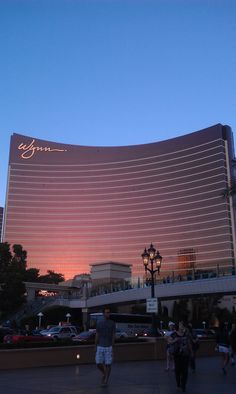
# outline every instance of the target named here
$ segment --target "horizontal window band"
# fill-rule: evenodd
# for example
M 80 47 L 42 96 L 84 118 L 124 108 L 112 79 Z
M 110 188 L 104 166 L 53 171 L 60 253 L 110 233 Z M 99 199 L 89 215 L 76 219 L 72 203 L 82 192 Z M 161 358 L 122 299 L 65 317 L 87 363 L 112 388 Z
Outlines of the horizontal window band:
M 192 150 L 192 151 L 196 151 L 196 154 L 200 152 L 199 148 L 215 144 L 217 144 L 213 147 L 220 147 L 224 150 L 224 143 L 223 139 L 220 138 L 200 144 L 180 149 L 176 151 L 161 153 L 157 155 L 148 156 L 131 159 L 127 160 L 113 161 L 109 161 L 98 163 L 87 163 L 69 164 L 65 164 L 68 166 L 73 167 L 77 166 L 84 167 L 89 167 L 94 165 L 99 166 L 105 166 L 109 165 L 110 166 L 114 164 L 119 164 L 136 162 L 141 161 L 152 160 L 156 158 L 172 156 L 177 155 L 180 153 L 185 152 Z M 44 163 L 39 164 L 27 163 L 27 165 L 34 166 L 66 166 L 63 164 L 42 164 Z M 124 155 L 126 149 L 127 150 L 127 147 L 119 147 L 120 155 Z M 158 141 L 157 143 L 145 144 L 144 145 L 145 148 L 159 144 Z M 24 166 L 24 163 L 12 163 L 20 166 Z M 139 145 L 134 145 L 133 148 L 135 150 L 141 146 Z M 95 152 L 98 149 L 102 149 L 102 147 L 93 147 Z M 106 147 L 105 149 L 106 151 L 110 150 L 111 151 L 113 147 Z M 74 145 L 79 154 L 80 147 Z M 84 150 L 84 147 L 81 148 Z M 92 148 L 89 149 L 92 151 Z M 132 148 L 129 146 L 128 148 Z M 167 159 L 168 161 L 171 159 Z
M 69 170 L 65 171 L 61 170 L 62 171 L 57 171 L 49 170 L 54 173 L 50 176 L 41 175 L 46 178 L 52 178 L 56 177 L 57 173 L 59 173 L 59 178 L 63 177 L 70 178 L 88 178 L 113 177 L 131 175 L 163 170 L 164 169 L 168 169 L 173 167 L 175 168 L 179 166 L 187 166 L 187 168 L 196 168 L 200 166 L 209 165 L 219 162 L 225 161 L 223 152 L 217 152 L 217 153 L 203 157 L 199 157 L 196 159 L 194 159 L 184 162 L 170 164 L 166 166 L 160 166 L 160 162 L 153 162 L 148 164 L 148 166 L 152 166 L 154 168 L 142 169 L 137 171 L 114 173 L 114 171 L 121 171 L 123 168 L 118 168 L 115 170 L 110 168 L 106 170 L 113 171 L 113 173 L 107 174 L 100 174 L 94 175 L 93 170 L 89 170 L 89 172 L 84 174 L 85 175 L 68 176 Z M 11 166 L 10 169 L 11 173 L 18 172 L 24 172 L 24 175 L 19 174 L 13 175 L 20 177 L 32 177 L 32 175 L 25 175 L 25 173 L 30 172 L 38 173 L 39 172 L 50 172 L 45 170 L 31 170 L 26 168 L 22 170 L 23 169 L 18 169 Z M 197 166 L 192 167 L 188 164 L 200 162 Z M 210 161 L 209 158 L 213 158 L 216 156 L 220 156 L 220 158 L 215 160 Z M 65 172 L 67 174 L 62 177 L 61 173 Z M 102 170 L 95 170 L 94 172 L 98 172 L 98 171 L 102 172 Z M 206 163 L 200 163 L 205 159 Z M 35 177 L 42 177 L 39 174 Z M 137 169 L 137 165 L 132 168 Z M 76 170 L 72 170 L 72 172 L 76 172 Z M 130 168 L 126 167 L 125 170 Z M 77 171 L 81 173 L 81 170 Z M 172 173 L 169 170 L 168 173 Z M 182 171 L 181 169 L 177 171 Z M 147 164 L 144 165 L 147 166 Z M 85 172 L 85 170 L 82 171 Z

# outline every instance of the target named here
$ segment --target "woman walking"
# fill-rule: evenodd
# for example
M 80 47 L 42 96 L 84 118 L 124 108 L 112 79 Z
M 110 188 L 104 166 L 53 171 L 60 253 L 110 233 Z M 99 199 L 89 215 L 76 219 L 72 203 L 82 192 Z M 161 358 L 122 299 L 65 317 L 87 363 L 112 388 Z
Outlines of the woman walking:
M 235 364 L 235 360 L 234 358 L 236 354 L 236 325 L 235 322 L 232 326 L 232 327 L 231 331 L 229 335 L 231 355 L 230 354 L 231 361 L 231 365 L 234 366 Z
M 172 340 L 172 336 L 175 331 L 175 323 L 170 321 L 168 325 L 169 331 L 168 330 L 165 334 L 165 339 L 167 340 L 166 353 L 166 371 L 169 371 L 170 367 L 173 372 L 174 368 L 174 359 L 173 355 L 170 350 L 171 349 L 170 344 Z
M 229 363 L 230 357 L 230 343 L 229 334 L 227 328 L 227 327 L 224 323 L 222 324 L 221 324 L 218 330 L 216 339 L 217 345 L 217 349 L 222 356 L 222 371 L 225 376 L 227 374 L 227 370 L 226 369 Z
M 189 331 L 183 322 L 179 322 L 178 328 L 172 335 L 172 340 L 171 345 L 173 349 L 175 368 L 175 375 L 176 379 L 177 387 L 181 387 L 183 392 L 187 391 L 186 390 L 186 385 L 188 377 L 188 371 L 190 359 L 193 355 L 193 351 Z

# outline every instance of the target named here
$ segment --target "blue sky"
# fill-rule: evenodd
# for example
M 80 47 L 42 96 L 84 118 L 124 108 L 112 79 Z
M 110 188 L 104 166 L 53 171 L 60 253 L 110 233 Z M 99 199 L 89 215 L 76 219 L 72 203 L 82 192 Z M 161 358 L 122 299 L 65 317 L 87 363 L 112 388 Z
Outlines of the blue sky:
M 14 132 L 42 139 L 71 144 L 101 146 L 130 145 L 158 141 L 189 133 L 217 123 L 229 124 L 236 135 L 236 0 L 230 0 L 0 0 L 0 7 L 0 162 L 0 205 L 4 206 L 10 136 Z

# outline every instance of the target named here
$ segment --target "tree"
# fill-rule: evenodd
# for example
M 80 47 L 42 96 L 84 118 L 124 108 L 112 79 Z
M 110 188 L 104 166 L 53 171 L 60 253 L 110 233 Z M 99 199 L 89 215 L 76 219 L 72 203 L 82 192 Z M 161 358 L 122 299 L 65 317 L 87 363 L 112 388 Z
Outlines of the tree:
M 23 250 L 22 246 L 17 244 L 13 245 L 12 251 L 11 253 L 10 244 L 6 243 L 0 243 L 0 310 L 0 314 L 3 315 L 11 312 L 18 308 L 25 300 L 25 285 L 23 284 L 26 267 L 27 252 Z
M 173 312 L 173 320 L 177 322 L 178 321 L 188 321 L 188 320 L 190 313 L 189 309 L 188 308 L 188 299 L 181 299 L 177 301 L 176 300 L 174 301 Z
M 233 196 L 236 195 L 236 182 L 232 182 L 231 186 L 224 190 L 223 193 L 222 192 L 224 198 L 228 198 Z
M 203 321 L 206 321 L 209 326 L 211 325 L 212 316 L 214 316 L 215 312 L 218 302 L 221 297 L 221 296 L 217 295 L 213 295 L 205 296 L 203 294 L 203 296 L 191 299 L 192 311 L 192 321 L 193 325 L 197 326 L 201 326 Z
M 47 275 L 39 276 L 39 269 L 35 268 L 27 269 L 27 253 L 20 244 L 15 244 L 11 247 L 9 243 L 5 242 L 0 244 L 0 318 L 13 313 L 25 302 L 25 293 L 26 291 L 24 282 L 41 282 L 57 284 L 60 282 L 64 281 L 64 277 L 61 273 L 57 273 L 51 270 L 47 270 Z
M 233 170 L 233 175 L 231 179 L 230 186 L 229 186 L 224 190 L 222 194 L 224 198 L 227 198 L 232 197 L 236 195 L 236 177 L 235 173 L 236 163 L 236 159 L 234 159 L 232 160 Z
M 11 252 L 10 251 L 10 245 L 6 242 L 4 243 L 0 243 L 0 275 L 4 275 L 3 274 L 9 265 L 10 260 L 12 256 Z
M 53 270 L 48 270 L 46 275 L 43 275 L 39 277 L 39 282 L 46 283 L 57 284 L 64 281 L 65 279 L 63 274 L 54 272 Z
M 38 282 L 40 277 L 39 274 L 39 272 L 40 270 L 36 268 L 28 268 L 30 269 L 26 269 L 25 274 L 25 282 Z

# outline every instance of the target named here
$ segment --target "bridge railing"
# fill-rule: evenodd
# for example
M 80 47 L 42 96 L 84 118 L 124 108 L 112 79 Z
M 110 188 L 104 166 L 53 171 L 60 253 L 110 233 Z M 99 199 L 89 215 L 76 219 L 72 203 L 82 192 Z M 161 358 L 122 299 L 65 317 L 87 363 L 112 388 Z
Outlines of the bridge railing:
M 165 276 L 157 277 L 154 284 L 165 284 L 183 282 L 187 282 L 191 281 L 208 279 L 217 278 L 222 278 L 222 277 L 235 275 L 235 270 L 231 267 L 220 267 L 217 265 L 215 270 L 195 270 L 193 269 L 184 274 L 172 272 L 170 275 Z M 142 280 L 139 279 L 135 282 L 130 283 L 126 282 L 117 284 L 113 283 L 105 285 L 100 286 L 95 289 L 90 289 L 89 294 L 90 297 L 100 295 L 113 293 L 119 291 L 121 291 L 138 288 L 143 288 L 151 286 L 151 282 L 149 278 Z

